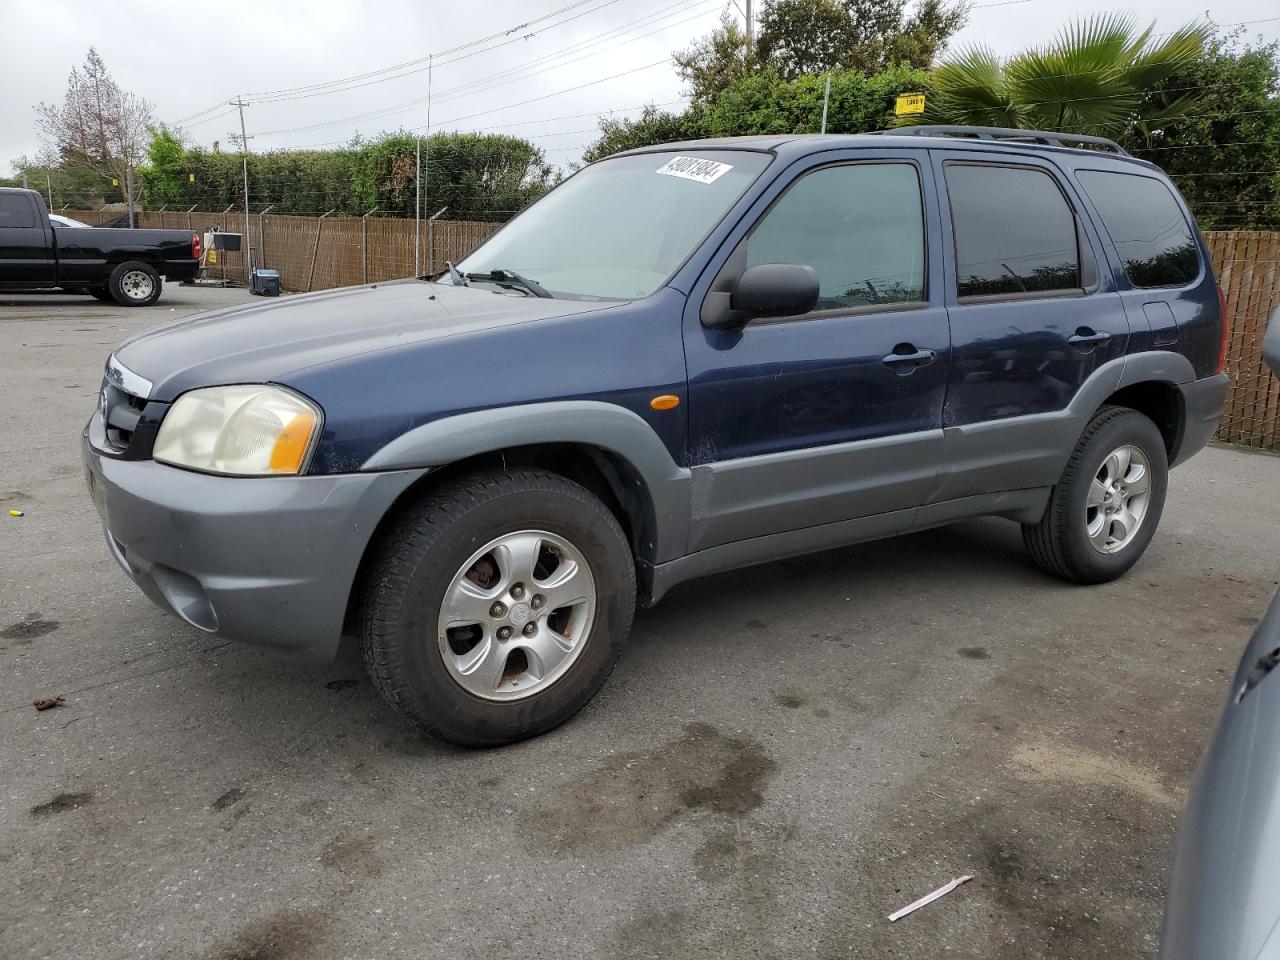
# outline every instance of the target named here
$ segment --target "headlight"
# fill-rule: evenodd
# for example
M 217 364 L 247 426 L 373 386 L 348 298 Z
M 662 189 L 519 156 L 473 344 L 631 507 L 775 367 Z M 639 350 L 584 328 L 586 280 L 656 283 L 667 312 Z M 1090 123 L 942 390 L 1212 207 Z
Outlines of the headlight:
M 237 385 L 197 389 L 179 397 L 163 420 L 152 452 L 155 460 L 174 465 L 208 472 L 242 476 L 295 475 L 304 469 L 322 424 L 321 411 L 313 403 L 284 388 L 267 385 Z

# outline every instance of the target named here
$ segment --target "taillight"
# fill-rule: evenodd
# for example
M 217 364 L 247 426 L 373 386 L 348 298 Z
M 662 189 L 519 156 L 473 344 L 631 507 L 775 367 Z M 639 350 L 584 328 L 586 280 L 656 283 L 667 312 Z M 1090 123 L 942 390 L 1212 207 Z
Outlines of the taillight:
M 1217 284 L 1217 292 L 1220 316 L 1221 338 L 1220 349 L 1216 369 L 1217 374 L 1223 372 L 1226 366 L 1229 332 L 1229 328 L 1224 291 L 1221 284 Z
M 201 244 L 199 235 L 193 233 L 191 247 L 193 259 L 198 261 L 201 256 Z M 1221 295 L 1221 291 L 1219 287 L 1220 296 Z

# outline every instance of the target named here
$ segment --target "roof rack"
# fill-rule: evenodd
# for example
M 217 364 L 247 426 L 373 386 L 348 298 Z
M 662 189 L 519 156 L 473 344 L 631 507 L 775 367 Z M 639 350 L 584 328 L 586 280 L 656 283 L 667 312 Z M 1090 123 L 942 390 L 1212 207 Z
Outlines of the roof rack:
M 1130 156 L 1115 140 L 1097 136 L 1012 128 L 957 125 L 927 125 L 910 125 L 872 132 L 881 135 L 930 136 L 1033 143 L 1069 147 L 1085 144 L 1104 148 L 1121 156 Z

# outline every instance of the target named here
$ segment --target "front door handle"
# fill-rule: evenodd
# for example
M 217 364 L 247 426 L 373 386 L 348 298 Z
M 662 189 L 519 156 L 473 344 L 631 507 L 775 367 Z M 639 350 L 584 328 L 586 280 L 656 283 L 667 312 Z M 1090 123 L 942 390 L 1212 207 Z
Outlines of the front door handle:
M 894 370 L 900 375 L 906 375 L 912 372 L 918 367 L 926 365 L 936 359 L 937 355 L 935 351 L 926 349 L 922 350 L 916 348 L 914 344 L 902 343 L 895 346 L 893 352 L 882 358 L 882 363 Z
M 1068 343 L 1084 352 L 1089 352 L 1098 345 L 1107 341 L 1112 337 L 1106 331 L 1096 332 L 1091 327 L 1083 326 L 1077 329 L 1074 335 L 1068 338 Z

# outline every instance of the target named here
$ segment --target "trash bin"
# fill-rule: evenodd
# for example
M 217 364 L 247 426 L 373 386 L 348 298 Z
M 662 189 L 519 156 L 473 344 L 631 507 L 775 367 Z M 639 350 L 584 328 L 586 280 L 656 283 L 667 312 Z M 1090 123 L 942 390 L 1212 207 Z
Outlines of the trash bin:
M 268 296 L 279 296 L 281 291 L 278 271 L 274 269 L 256 268 L 251 273 L 251 293 L 255 295 Z

